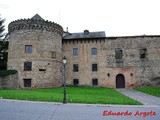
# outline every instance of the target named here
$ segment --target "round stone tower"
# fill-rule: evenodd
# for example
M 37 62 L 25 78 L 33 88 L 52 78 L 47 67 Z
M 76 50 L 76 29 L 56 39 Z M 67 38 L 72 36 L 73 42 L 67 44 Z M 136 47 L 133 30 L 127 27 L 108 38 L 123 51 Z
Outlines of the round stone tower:
M 16 69 L 18 72 L 18 78 L 19 88 L 45 88 L 58 87 L 62 85 L 62 36 L 63 28 L 59 25 L 55 23 L 47 21 L 46 21 L 37 14 L 30 19 L 23 19 L 11 22 L 8 27 L 9 35 L 9 41 L 8 62 L 8 69 Z

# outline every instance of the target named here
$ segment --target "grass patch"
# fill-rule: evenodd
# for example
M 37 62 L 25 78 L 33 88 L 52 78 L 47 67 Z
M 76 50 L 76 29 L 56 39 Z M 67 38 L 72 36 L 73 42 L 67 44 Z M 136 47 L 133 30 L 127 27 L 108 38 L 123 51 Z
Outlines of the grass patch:
M 160 97 L 160 87 L 146 87 L 144 88 L 135 88 L 135 90 L 149 94 L 157 97 Z
M 141 103 L 132 99 L 128 97 L 123 95 L 115 90 L 110 88 L 101 88 L 83 87 L 67 87 L 67 102 L 70 103 L 81 103 L 100 104 L 117 104 L 136 105 L 140 105 Z M 39 101 L 58 102 L 62 102 L 63 100 L 63 88 L 54 88 L 50 89 L 45 89 L 27 90 L 0 90 L 0 97 L 2 97 L 6 99 L 13 99 L 26 100 Z

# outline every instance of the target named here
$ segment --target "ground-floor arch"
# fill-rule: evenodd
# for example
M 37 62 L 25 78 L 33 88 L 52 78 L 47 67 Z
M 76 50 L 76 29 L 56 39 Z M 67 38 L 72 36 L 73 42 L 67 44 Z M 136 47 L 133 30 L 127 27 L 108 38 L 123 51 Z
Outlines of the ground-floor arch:
M 118 74 L 116 77 L 116 88 L 125 88 L 125 78 L 123 74 Z

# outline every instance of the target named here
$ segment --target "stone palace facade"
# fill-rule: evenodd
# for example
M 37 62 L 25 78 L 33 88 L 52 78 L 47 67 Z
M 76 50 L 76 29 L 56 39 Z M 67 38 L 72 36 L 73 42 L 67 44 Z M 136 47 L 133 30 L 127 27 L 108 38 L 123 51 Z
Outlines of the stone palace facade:
M 30 19 L 22 19 L 11 22 L 8 27 L 9 35 L 8 65 L 8 69 L 14 69 L 18 71 L 18 80 L 17 78 L 18 89 L 29 88 L 44 88 L 59 87 L 63 85 L 63 66 L 62 59 L 65 55 L 67 59 L 67 69 L 66 73 L 67 77 L 67 85 L 84 86 L 97 86 L 101 87 L 122 88 L 130 87 L 131 88 L 139 86 L 154 85 L 160 84 L 160 36 L 158 35 L 127 36 L 121 37 L 106 37 L 105 32 L 103 31 L 95 32 L 91 32 L 88 30 L 84 30 L 84 32 L 78 33 L 70 33 L 67 31 L 63 31 L 63 28 L 59 25 L 53 22 L 47 21 L 45 20 L 37 14 Z

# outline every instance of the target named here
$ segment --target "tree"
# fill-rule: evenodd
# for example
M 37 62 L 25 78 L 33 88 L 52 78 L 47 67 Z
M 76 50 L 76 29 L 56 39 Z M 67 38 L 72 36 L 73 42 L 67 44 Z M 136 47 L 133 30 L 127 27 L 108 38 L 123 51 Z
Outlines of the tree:
M 4 36 L 4 32 L 5 28 L 4 23 L 5 19 L 2 19 L 0 16 L 0 40 L 1 38 L 1 41 Z
M 8 48 L 8 42 L 4 41 L 4 39 L 5 33 L 4 35 L 5 26 L 4 25 L 5 19 L 2 19 L 0 16 L 0 70 L 6 70 L 7 68 L 7 59 L 8 53 L 6 51 Z

